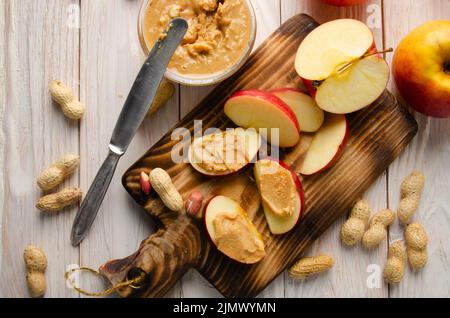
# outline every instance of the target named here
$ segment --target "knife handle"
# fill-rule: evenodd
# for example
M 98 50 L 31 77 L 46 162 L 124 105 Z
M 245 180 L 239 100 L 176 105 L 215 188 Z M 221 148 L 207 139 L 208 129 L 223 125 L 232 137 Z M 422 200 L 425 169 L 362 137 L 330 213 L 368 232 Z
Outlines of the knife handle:
M 71 237 L 72 246 L 78 246 L 87 234 L 89 229 L 95 218 L 109 186 L 122 153 L 117 153 L 111 150 L 108 155 L 97 174 L 86 195 L 76 216 L 72 230 Z

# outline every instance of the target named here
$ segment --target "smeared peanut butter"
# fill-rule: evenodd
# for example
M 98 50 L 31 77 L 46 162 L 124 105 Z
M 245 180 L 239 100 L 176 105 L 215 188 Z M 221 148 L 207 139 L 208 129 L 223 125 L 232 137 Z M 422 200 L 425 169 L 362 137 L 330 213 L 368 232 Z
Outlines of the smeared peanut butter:
M 220 133 L 208 135 L 203 137 L 199 140 L 194 141 L 192 147 L 193 155 L 194 159 L 198 166 L 208 172 L 215 173 L 220 173 L 227 172 L 231 173 L 239 170 L 249 162 L 246 151 L 245 140 L 238 135 L 233 131 L 228 131 Z
M 259 184 L 262 200 L 269 206 L 273 213 L 279 216 L 290 216 L 294 213 L 295 207 L 295 198 L 297 190 L 290 171 L 279 166 L 279 164 L 271 160 L 266 160 L 264 164 L 263 172 L 260 176 L 260 184 Z
M 237 261 L 248 264 L 252 264 L 258 262 L 266 255 L 265 250 L 265 245 L 253 224 L 242 213 L 222 212 L 217 215 L 213 222 L 216 236 L 215 241 L 218 249 L 226 255 Z
M 149 48 L 153 47 L 157 40 L 167 27 L 172 18 L 180 17 L 187 20 L 189 27 L 181 45 L 177 48 L 168 68 L 184 75 L 213 75 L 231 67 L 241 58 L 251 37 L 251 18 L 249 9 L 243 0 L 150 0 L 144 19 L 144 37 Z

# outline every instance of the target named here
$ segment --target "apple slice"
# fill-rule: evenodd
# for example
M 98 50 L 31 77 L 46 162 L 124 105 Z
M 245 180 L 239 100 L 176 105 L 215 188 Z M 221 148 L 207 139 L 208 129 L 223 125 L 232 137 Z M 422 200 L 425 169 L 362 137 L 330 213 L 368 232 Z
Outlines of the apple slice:
M 307 36 L 298 49 L 295 64 L 296 71 L 303 80 L 311 95 L 315 100 L 320 108 L 326 111 L 337 114 L 344 114 L 354 112 L 370 105 L 385 91 L 389 78 L 389 68 L 386 62 L 379 55 L 376 49 L 372 32 L 366 25 L 359 21 L 351 19 L 341 19 L 326 23 L 318 27 Z
M 301 78 L 313 81 L 317 81 L 324 80 L 333 74 L 340 66 L 349 61 L 353 60 L 362 56 L 374 46 L 374 39 L 372 31 L 363 23 L 357 20 L 351 19 L 338 19 L 322 24 L 312 31 L 302 42 L 297 52 L 295 63 L 295 67 L 298 74 Z
M 193 141 L 188 151 L 188 159 L 194 169 L 205 175 L 212 176 L 222 176 L 234 173 L 242 169 L 255 159 L 261 145 L 261 136 L 253 129 L 247 129 L 237 128 L 235 129 L 227 129 L 226 131 L 208 135 L 197 138 Z
M 289 106 L 296 116 L 302 131 L 307 132 L 316 132 L 320 128 L 323 123 L 324 119 L 324 113 L 322 109 L 318 107 L 316 103 L 313 98 L 306 94 L 294 88 L 286 87 L 284 88 L 279 88 L 271 91 L 271 93 L 278 97 L 282 100 Z
M 207 232 L 211 240 L 218 249 L 227 256 L 236 261 L 247 264 L 251 264 L 259 262 L 266 255 L 265 250 L 265 245 L 261 235 L 256 228 L 240 205 L 236 201 L 224 196 L 216 196 L 210 200 L 205 209 L 204 216 L 205 224 Z
M 267 222 L 270 230 L 272 234 L 282 234 L 291 230 L 298 222 L 301 216 L 304 204 L 303 199 L 303 190 L 298 176 L 284 163 L 271 158 L 266 158 L 257 162 L 254 166 L 254 175 L 262 200 L 262 204 Z
M 247 128 L 253 128 L 258 129 L 260 134 L 267 139 L 270 143 L 278 145 L 282 147 L 293 147 L 298 143 L 300 136 L 300 128 L 296 117 L 292 110 L 279 98 L 269 93 L 256 90 L 249 90 L 235 93 L 225 104 L 224 109 L 225 113 L 236 125 Z M 272 138 L 271 129 L 279 129 L 279 140 L 274 140 L 277 138 Z
M 368 106 L 381 96 L 385 89 L 389 79 L 389 68 L 385 60 L 377 56 L 370 56 L 360 60 L 341 73 L 330 77 L 318 86 L 315 99 L 317 103 L 323 110 L 337 114 L 344 114 L 353 112 L 359 110 Z
M 349 126 L 345 115 L 327 114 L 323 125 L 320 130 L 316 133 L 306 154 L 303 162 L 300 168 L 300 173 L 303 175 L 312 175 L 323 171 L 331 167 L 338 159 L 344 150 L 347 140 L 349 132 Z

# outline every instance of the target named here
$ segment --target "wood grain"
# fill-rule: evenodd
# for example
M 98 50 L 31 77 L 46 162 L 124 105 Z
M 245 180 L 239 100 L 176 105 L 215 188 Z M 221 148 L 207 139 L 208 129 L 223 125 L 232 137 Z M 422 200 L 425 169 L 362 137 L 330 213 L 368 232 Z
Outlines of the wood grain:
M 5 217 L 4 208 L 5 197 L 4 184 L 4 155 L 5 135 L 3 129 L 0 129 L 0 199 L 0 271 L 2 271 L 3 266 L 4 244 L 4 237 L 3 233 L 4 229 L 4 215 Z M 5 109 L 4 106 L 6 103 L 6 91 L 7 87 L 6 82 L 6 68 L 7 58 L 5 57 L 6 49 L 6 43 L 5 32 L 0 32 L 0 50 L 3 54 L 0 54 L 0 123 L 3 127 Z M 0 5 L 0 30 L 6 30 L 6 5 Z M 2 293 L 0 296 L 6 297 L 7 293 Z
M 412 170 L 420 170 L 425 174 L 426 183 L 420 207 L 413 219 L 424 225 L 429 235 L 429 260 L 425 269 L 417 273 L 407 270 L 403 282 L 398 286 L 390 287 L 390 296 L 395 298 L 402 297 L 450 297 L 450 281 L 446 278 L 450 277 L 450 178 L 448 166 L 448 158 L 450 158 L 450 121 L 446 119 L 433 119 L 420 114 L 413 113 L 419 125 L 419 133 L 411 145 L 389 169 L 389 207 L 394 210 L 398 208 L 400 183 Z M 433 1 L 433 5 L 423 1 L 399 0 L 385 0 L 385 47 L 395 46 L 414 28 L 430 20 L 437 19 L 450 19 L 450 1 L 446 0 Z M 403 238 L 403 227 L 396 222 L 390 229 L 390 240 L 392 241 Z M 408 12 L 408 15 L 399 20 L 395 12 Z M 395 83 L 391 80 L 391 89 L 395 91 Z
M 140 1 L 100 0 L 98 1 L 82 1 L 81 6 L 81 68 L 80 80 L 81 98 L 86 102 L 88 110 L 80 128 L 80 152 L 83 159 L 80 167 L 81 175 L 80 183 L 82 188 L 87 190 L 107 154 L 107 148 L 116 120 L 145 57 L 140 46 L 137 33 L 137 18 L 140 6 Z M 125 155 L 120 161 L 110 187 L 88 237 L 82 242 L 80 249 L 81 257 L 80 264 L 96 268 L 105 259 L 127 255 L 134 251 L 144 237 L 152 232 L 153 227 L 150 221 L 139 212 L 139 208 L 129 198 L 120 185 L 120 178 L 126 169 L 144 149 L 149 147 L 178 120 L 178 91 L 171 102 L 154 115 L 146 119 L 134 138 Z M 81 282 L 83 287 L 89 290 L 102 290 L 105 286 L 103 281 L 89 275 L 83 275 Z
M 344 215 L 334 224 L 321 237 L 305 254 L 310 255 L 316 255 L 327 253 L 334 256 L 335 262 L 333 270 L 325 274 L 307 280 L 299 281 L 293 280 L 286 273 L 286 297 L 302 298 L 333 297 L 388 297 L 388 290 L 387 285 L 383 284 L 380 270 L 375 285 L 368 285 L 367 280 L 372 273 L 374 266 L 380 266 L 385 262 L 387 251 L 387 238 L 376 250 L 368 252 L 360 245 L 350 248 L 342 244 L 339 238 L 340 228 L 348 215 Z M 309 0 L 305 1 L 282 1 L 281 5 L 283 22 L 294 14 L 303 12 L 318 18 L 321 23 L 340 18 L 355 18 L 371 26 L 378 49 L 383 47 L 382 16 L 382 0 L 372 0 L 365 4 L 357 6 L 338 8 L 324 4 L 320 1 Z M 363 196 L 368 201 L 374 212 L 387 207 L 387 175 L 384 173 L 370 188 Z
M 178 190 L 186 197 L 194 189 L 203 193 L 206 199 L 218 193 L 229 196 L 240 202 L 266 240 L 267 256 L 258 264 L 247 266 L 231 261 L 218 252 L 204 236 L 203 229 L 198 232 L 201 237 L 194 241 L 202 243 L 201 247 L 186 248 L 186 253 L 195 253 L 199 262 L 193 265 L 226 297 L 254 297 L 288 266 L 341 215 L 349 208 L 352 202 L 368 188 L 404 148 L 417 131 L 415 122 L 403 108 L 399 107 L 392 95 L 386 92 L 378 101 L 364 110 L 350 116 L 351 137 L 342 158 L 334 167 L 325 173 L 304 179 L 306 214 L 294 230 L 282 236 L 271 236 L 262 212 L 256 187 L 250 180 L 251 169 L 240 174 L 212 181 L 198 174 L 187 163 L 173 163 L 170 156 L 172 148 L 183 147 L 190 139 L 179 142 L 171 139 L 171 131 L 162 139 L 124 175 L 123 182 L 129 192 L 153 216 L 157 217 L 168 230 L 179 221 L 176 216 L 165 208 L 157 197 L 147 198 L 141 193 L 138 180 L 140 171 L 148 171 L 153 167 L 165 168 L 171 175 Z M 298 15 L 289 20 L 267 40 L 261 46 L 237 74 L 223 83 L 220 88 L 216 89 L 177 125 L 193 131 L 193 119 L 203 119 L 203 129 L 210 127 L 226 128 L 231 126 L 223 113 L 223 103 L 235 90 L 252 88 L 269 89 L 289 84 L 296 78 L 293 63 L 299 43 L 317 24 L 306 15 Z M 174 283 L 178 272 L 185 272 L 190 263 L 182 261 L 169 275 L 145 286 L 144 296 L 161 296 L 159 292 Z M 294 149 L 286 154 L 285 161 L 289 162 L 294 171 L 298 169 L 302 153 Z M 124 273 L 104 269 L 105 276 L 113 280 Z M 132 261 L 132 265 L 138 267 L 142 258 L 153 258 L 149 252 Z M 278 55 L 274 56 L 273 46 L 279 48 Z M 304 144 L 309 139 L 305 135 L 300 144 Z M 197 235 L 191 230 L 190 236 Z M 107 264 L 101 268 L 109 268 Z
M 0 215 L 1 219 L 1 253 L 0 278 L 1 283 L 0 297 L 28 297 L 22 253 L 26 245 L 33 244 L 41 246 L 49 258 L 47 279 L 48 287 L 46 297 L 61 297 L 78 296 L 71 290 L 66 288 L 60 277 L 68 264 L 78 263 L 78 250 L 72 248 L 68 239 L 71 221 L 76 208 L 71 208 L 54 215 L 42 214 L 36 210 L 35 203 L 42 194 L 35 182 L 37 176 L 43 168 L 65 153 L 78 153 L 78 123 L 66 119 L 57 105 L 52 102 L 47 90 L 48 83 L 55 78 L 61 80 L 73 88 L 74 93 L 78 96 L 78 82 L 79 44 L 78 29 L 67 27 L 66 8 L 77 1 L 31 1 L 3 1 L 0 5 L 4 39 L 0 42 L 3 59 L 1 66 L 2 106 L 3 110 L 2 131 L 3 139 L 2 180 L 3 186 Z M 76 174 L 63 185 L 78 185 L 78 175 Z

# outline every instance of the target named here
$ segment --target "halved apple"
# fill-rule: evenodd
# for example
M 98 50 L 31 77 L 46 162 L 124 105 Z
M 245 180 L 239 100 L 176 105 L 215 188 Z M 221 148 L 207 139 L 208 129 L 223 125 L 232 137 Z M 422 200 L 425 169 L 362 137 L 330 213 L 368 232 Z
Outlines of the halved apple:
M 303 190 L 298 176 L 285 164 L 272 158 L 266 158 L 256 162 L 254 166 L 254 175 L 262 200 L 262 204 L 267 222 L 271 233 L 276 234 L 282 234 L 291 230 L 298 222 L 301 216 L 304 204 L 303 197 Z
M 194 169 L 203 174 L 210 176 L 222 176 L 234 173 L 242 169 L 255 159 L 261 145 L 261 136 L 253 129 L 235 128 L 194 139 L 188 151 L 188 159 Z
M 368 106 L 381 96 L 385 89 L 389 79 L 389 68 L 385 60 L 377 56 L 368 56 L 356 62 L 343 72 L 330 77 L 317 87 L 315 99 L 318 105 L 326 111 L 338 114 L 344 114 L 356 111 Z
M 354 112 L 370 105 L 385 91 L 389 78 L 389 68 L 386 62 L 377 53 L 372 32 L 365 24 L 357 20 L 349 19 L 339 19 L 321 25 L 310 33 L 301 44 L 298 50 L 295 63 L 296 70 L 320 108 L 326 111 L 337 114 L 344 114 Z
M 242 263 L 249 264 L 253 264 L 258 262 L 266 255 L 265 250 L 265 245 L 261 235 L 249 218 L 247 214 L 238 203 L 230 198 L 223 196 L 216 196 L 210 200 L 205 209 L 204 216 L 205 224 L 207 232 L 211 240 L 220 251 L 230 258 Z
M 303 175 L 311 175 L 322 172 L 332 166 L 338 159 L 342 153 L 347 142 L 349 131 L 349 126 L 345 115 L 333 114 L 327 114 L 323 125 L 313 138 L 311 144 L 306 153 L 305 158 L 300 168 L 300 173 Z
M 323 123 L 324 119 L 324 111 L 318 107 L 316 101 L 308 95 L 294 88 L 288 87 L 283 88 L 279 88 L 271 91 L 271 93 L 278 97 L 282 100 L 289 106 L 296 116 L 302 131 L 307 132 L 316 132 L 320 128 Z
M 362 56 L 374 46 L 374 39 L 372 31 L 363 23 L 357 20 L 351 19 L 338 19 L 323 24 L 319 26 L 306 36 L 302 42 L 297 52 L 295 63 L 296 70 L 300 77 L 311 80 L 324 80 L 334 73 L 337 69 L 345 63 L 353 60 Z
M 292 147 L 296 145 L 300 138 L 300 127 L 295 115 L 288 105 L 279 98 L 269 93 L 257 90 L 248 90 L 235 93 L 225 104 L 224 109 L 225 114 L 237 125 L 242 127 L 258 129 L 261 135 L 267 139 L 270 143 L 278 145 L 282 147 Z M 272 136 L 272 129 L 278 129 L 279 137 L 278 139 Z

